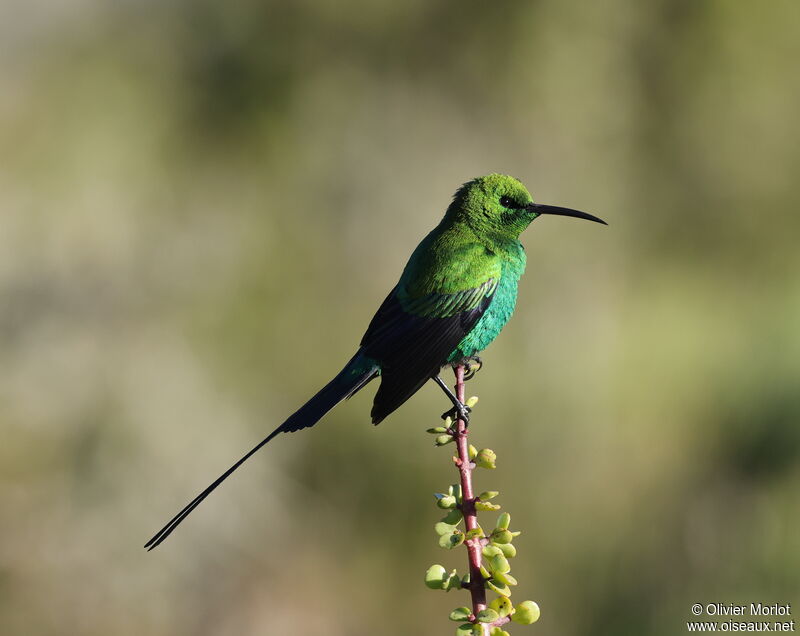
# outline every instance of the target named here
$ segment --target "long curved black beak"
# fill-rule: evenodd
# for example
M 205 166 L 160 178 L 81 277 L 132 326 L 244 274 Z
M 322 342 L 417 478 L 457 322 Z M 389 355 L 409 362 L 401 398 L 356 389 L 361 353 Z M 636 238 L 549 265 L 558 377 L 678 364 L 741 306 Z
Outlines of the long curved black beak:
M 583 219 L 607 225 L 607 223 L 601 219 L 597 217 L 587 213 L 563 207 L 544 205 L 532 203 L 526 207 L 530 211 L 540 215 L 556 215 L 565 216 Z

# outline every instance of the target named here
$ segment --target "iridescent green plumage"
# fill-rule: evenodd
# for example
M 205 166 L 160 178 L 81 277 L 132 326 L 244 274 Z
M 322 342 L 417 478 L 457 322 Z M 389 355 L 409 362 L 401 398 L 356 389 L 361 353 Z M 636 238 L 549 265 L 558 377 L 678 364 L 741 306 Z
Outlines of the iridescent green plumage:
M 484 350 L 498 335 L 513 313 L 516 303 L 518 282 L 525 268 L 525 254 L 518 235 L 540 214 L 567 215 L 600 222 L 596 217 L 572 210 L 534 204 L 529 193 L 517 179 L 493 173 L 466 183 L 458 190 L 439 225 L 423 239 L 410 258 L 398 282 L 374 316 L 355 355 L 335 378 L 192 501 L 146 544 L 150 550 L 160 544 L 195 507 L 242 463 L 279 433 L 297 431 L 314 425 L 337 403 L 351 396 L 379 376 L 381 383 L 374 400 L 371 420 L 377 424 L 409 398 L 446 365 L 454 365 Z
M 456 363 L 481 351 L 493 341 L 512 314 L 516 302 L 517 283 L 525 267 L 525 257 L 518 235 L 537 215 L 527 207 L 532 203 L 531 195 L 516 179 L 501 175 L 490 175 L 469 182 L 459 189 L 440 224 L 420 243 L 410 258 L 397 285 L 376 315 L 362 342 L 362 354 L 379 369 L 382 379 L 372 411 L 373 422 L 378 423 L 407 399 L 444 365 Z M 502 206 L 501 199 L 510 203 Z

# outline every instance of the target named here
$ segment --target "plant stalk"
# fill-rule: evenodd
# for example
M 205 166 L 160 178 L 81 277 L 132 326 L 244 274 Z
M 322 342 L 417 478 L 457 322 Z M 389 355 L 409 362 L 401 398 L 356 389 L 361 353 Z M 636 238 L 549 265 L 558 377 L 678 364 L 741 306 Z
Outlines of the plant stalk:
M 456 431 L 454 435 L 458 453 L 456 464 L 459 470 L 462 493 L 462 502 L 460 507 L 465 521 L 466 531 L 472 530 L 478 527 L 475 499 L 471 476 L 473 465 L 469 457 L 468 433 L 466 422 L 459 417 L 456 423 Z M 469 561 L 470 583 L 469 587 L 472 601 L 472 611 L 475 616 L 480 611 L 486 609 L 486 593 L 483 577 L 480 573 L 482 553 L 482 543 L 480 538 L 474 538 L 465 542 L 468 551 Z M 458 365 L 454 369 L 456 379 L 455 392 L 457 398 L 460 402 L 465 403 L 465 385 L 464 381 L 465 369 L 464 365 Z M 483 634 L 488 635 L 488 626 L 483 625 Z

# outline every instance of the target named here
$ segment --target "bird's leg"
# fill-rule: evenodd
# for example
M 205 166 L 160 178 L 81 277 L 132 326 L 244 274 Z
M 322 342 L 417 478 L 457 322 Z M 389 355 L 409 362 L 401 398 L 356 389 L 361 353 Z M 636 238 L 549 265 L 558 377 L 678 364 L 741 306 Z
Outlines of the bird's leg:
M 481 370 L 483 365 L 482 359 L 478 356 L 472 356 L 465 358 L 462 362 L 467 370 L 467 372 L 464 378 L 464 382 L 471 380 L 475 376 L 477 372 Z
M 445 419 L 449 417 L 453 420 L 454 424 L 459 418 L 463 420 L 467 427 L 469 423 L 469 416 L 471 411 L 470 407 L 460 401 L 441 378 L 437 375 L 432 378 L 446 394 L 453 404 L 453 408 L 441 415 L 442 419 Z

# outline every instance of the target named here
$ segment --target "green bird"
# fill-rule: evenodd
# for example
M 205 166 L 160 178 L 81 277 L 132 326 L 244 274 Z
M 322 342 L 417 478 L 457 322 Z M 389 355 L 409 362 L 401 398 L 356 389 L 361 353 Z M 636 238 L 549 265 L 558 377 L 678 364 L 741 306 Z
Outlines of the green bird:
M 601 219 L 580 211 L 534 203 L 527 189 L 515 178 L 493 173 L 468 182 L 458 189 L 441 222 L 421 242 L 413 252 L 397 284 L 385 299 L 370 323 L 354 356 L 329 383 L 173 517 L 144 547 L 153 550 L 224 480 L 245 461 L 278 434 L 312 427 L 339 402 L 352 396 L 375 378 L 381 378 L 371 412 L 372 423 L 378 424 L 399 407 L 431 379 L 445 391 L 454 408 L 445 414 L 469 420 L 469 408 L 460 402 L 438 375 L 442 368 L 472 362 L 496 338 L 511 316 L 515 307 L 519 280 L 525 268 L 526 256 L 518 236 L 540 215 L 570 216 L 605 224 Z

